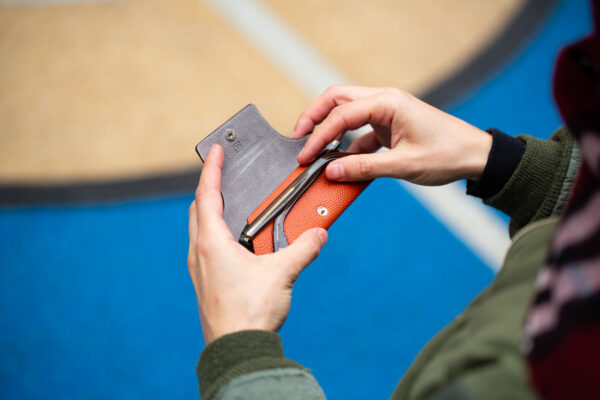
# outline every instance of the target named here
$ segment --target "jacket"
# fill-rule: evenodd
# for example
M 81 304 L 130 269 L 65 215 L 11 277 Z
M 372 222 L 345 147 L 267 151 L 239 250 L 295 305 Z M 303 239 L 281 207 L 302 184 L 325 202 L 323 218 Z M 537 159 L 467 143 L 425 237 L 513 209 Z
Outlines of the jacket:
M 525 362 L 521 349 L 524 316 L 533 294 L 533 285 L 538 272 L 545 259 L 549 242 L 572 187 L 580 162 L 579 150 L 567 131 L 561 127 L 549 140 L 541 140 L 525 135 L 510 139 L 524 142 L 524 150 L 513 171 L 497 193 L 483 199 L 484 203 L 503 211 L 512 218 L 508 229 L 513 240 L 500 271 L 491 284 L 470 303 L 468 307 L 424 347 L 391 395 L 391 399 L 529 399 L 536 398 L 529 385 Z M 197 368 L 202 399 L 325 399 L 325 396 L 311 372 L 299 364 L 285 358 L 279 334 L 263 331 L 242 331 L 221 337 L 207 346 L 201 354 Z

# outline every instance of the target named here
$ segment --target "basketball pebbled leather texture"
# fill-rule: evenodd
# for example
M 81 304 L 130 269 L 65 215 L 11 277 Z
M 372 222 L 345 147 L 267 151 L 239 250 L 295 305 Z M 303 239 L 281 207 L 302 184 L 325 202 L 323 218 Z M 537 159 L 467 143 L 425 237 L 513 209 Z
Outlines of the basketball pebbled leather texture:
M 284 231 L 289 244 L 293 243 L 303 232 L 312 228 L 320 227 L 327 230 L 333 223 L 370 183 L 372 181 L 356 182 L 335 182 L 327 179 L 323 170 L 313 183 L 291 208 L 284 221 Z M 253 239 L 254 252 L 258 255 L 267 254 L 274 252 L 273 237 L 274 222 L 270 221 Z M 305 170 L 306 166 L 300 166 L 282 182 L 248 218 L 248 223 L 253 222 L 267 206 Z M 324 213 L 322 207 L 327 211 Z M 318 212 L 321 207 L 321 213 Z

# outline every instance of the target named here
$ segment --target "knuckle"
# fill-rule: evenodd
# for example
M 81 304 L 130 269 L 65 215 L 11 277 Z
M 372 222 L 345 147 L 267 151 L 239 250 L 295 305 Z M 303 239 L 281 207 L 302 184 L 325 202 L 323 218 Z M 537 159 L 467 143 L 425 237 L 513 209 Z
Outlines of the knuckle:
M 198 205 L 202 206 L 208 199 L 210 199 L 215 196 L 220 196 L 220 192 L 212 188 L 198 188 L 195 193 L 195 200 L 194 202 Z
M 386 87 L 383 92 L 390 96 L 401 96 L 403 92 L 401 89 L 394 87 Z
M 187 258 L 187 261 L 188 269 L 191 270 L 194 268 L 196 258 L 191 254 L 189 254 Z
M 337 119 L 341 118 L 341 111 L 339 106 L 334 108 L 330 111 L 329 116 L 332 119 Z
M 338 93 L 341 86 L 342 85 L 331 85 L 326 89 L 324 93 L 329 96 L 334 97 Z
M 338 106 L 331 111 L 329 115 L 329 118 L 334 126 L 340 125 L 340 126 L 344 127 L 346 126 L 346 122 L 342 106 Z
M 370 176 L 373 172 L 373 165 L 371 161 L 368 157 L 360 157 L 359 156 L 357 165 L 358 167 L 358 172 L 359 172 L 361 176 Z
M 311 121 L 310 120 L 310 117 L 307 115 L 309 115 L 307 109 L 300 114 L 300 115 L 298 119 L 298 123 L 301 123 L 307 120 Z
M 384 90 L 385 97 L 391 101 L 398 101 L 404 98 L 406 93 L 402 90 L 398 88 L 393 87 L 389 87 Z
M 200 254 L 204 254 L 208 252 L 210 248 L 210 246 L 207 240 L 199 239 L 198 239 L 195 244 L 195 247 L 198 253 Z
M 197 187 L 195 193 L 195 202 L 198 203 L 199 203 L 203 196 L 204 192 L 203 188 Z
M 388 101 L 394 104 L 400 105 L 408 99 L 409 95 L 407 91 L 397 88 L 393 87 L 389 87 L 384 90 L 384 95 Z

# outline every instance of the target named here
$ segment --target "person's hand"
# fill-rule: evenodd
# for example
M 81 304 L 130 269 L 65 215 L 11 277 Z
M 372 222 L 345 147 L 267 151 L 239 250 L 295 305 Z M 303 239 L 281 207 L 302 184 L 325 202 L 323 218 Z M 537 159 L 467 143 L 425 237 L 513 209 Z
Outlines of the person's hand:
M 256 256 L 234 240 L 231 232 L 222 218 L 223 210 L 222 198 L 220 193 L 221 171 L 224 158 L 223 149 L 218 145 L 214 145 L 207 156 L 196 192 L 196 196 L 189 209 L 189 232 L 190 238 L 188 258 L 189 272 L 195 288 L 204 337 L 207 344 L 221 336 L 238 331 L 253 329 L 276 331 L 282 326 L 289 312 L 292 287 L 296 279 L 304 268 L 317 257 L 322 246 L 327 240 L 327 234 L 325 230 L 318 228 L 307 231 L 286 248 L 274 254 Z
M 370 88 L 351 86 L 333 86 L 327 90 L 304 111 L 297 121 L 292 137 L 299 138 L 313 131 L 298 158 L 299 164 L 306 164 L 313 160 L 328 143 L 335 139 L 340 139 L 346 130 L 355 129 L 369 123 L 373 126 L 373 131 L 354 140 L 349 148 L 348 152 L 369 153 L 348 156 L 330 163 L 326 169 L 326 177 L 332 180 L 349 181 L 366 180 L 384 176 L 397 178 L 424 185 L 439 185 L 462 179 L 478 180 L 486 164 L 492 141 L 491 135 L 465 122 L 427 104 L 405 92 L 394 88 Z M 388 147 L 391 151 L 372 153 L 382 147 Z

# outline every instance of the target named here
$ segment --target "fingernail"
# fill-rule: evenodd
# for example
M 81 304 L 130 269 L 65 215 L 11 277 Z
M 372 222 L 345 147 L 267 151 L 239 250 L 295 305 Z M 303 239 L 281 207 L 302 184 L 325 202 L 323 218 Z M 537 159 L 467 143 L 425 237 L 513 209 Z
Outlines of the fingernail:
M 343 178 L 344 174 L 344 168 L 343 164 L 338 162 L 339 163 L 334 163 L 330 164 L 327 168 L 327 177 L 332 180 L 337 180 Z
M 319 232 L 317 232 L 321 241 L 322 246 L 323 245 L 326 244 L 328 237 L 327 233 L 324 229 L 320 229 L 320 228 L 316 230 Z
M 303 156 L 305 152 L 304 148 L 299 154 L 297 158 L 299 161 L 302 160 Z

